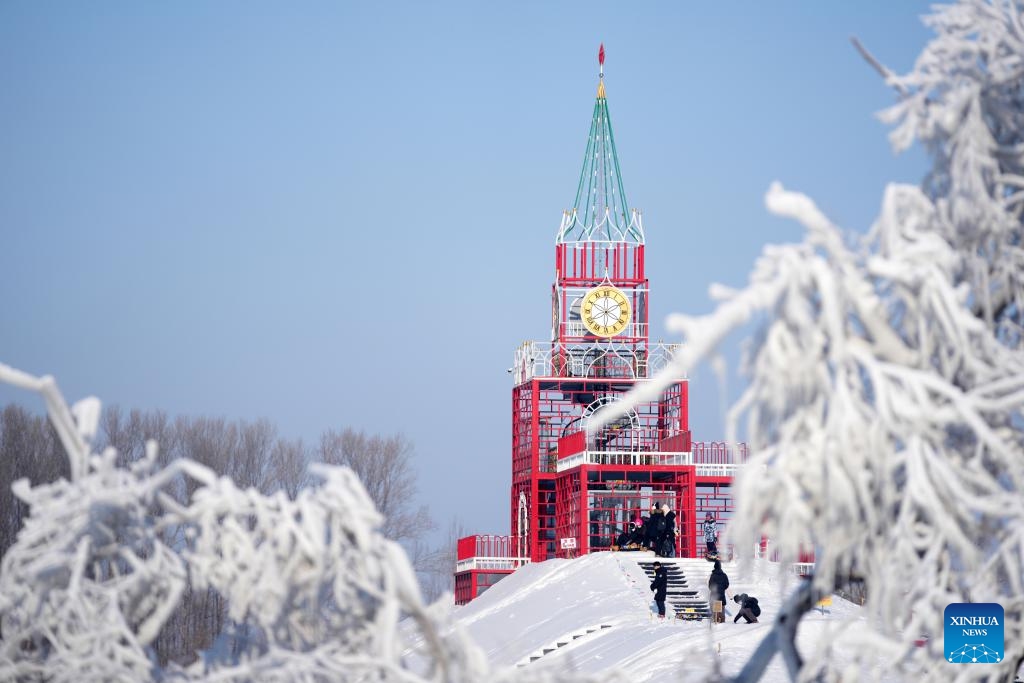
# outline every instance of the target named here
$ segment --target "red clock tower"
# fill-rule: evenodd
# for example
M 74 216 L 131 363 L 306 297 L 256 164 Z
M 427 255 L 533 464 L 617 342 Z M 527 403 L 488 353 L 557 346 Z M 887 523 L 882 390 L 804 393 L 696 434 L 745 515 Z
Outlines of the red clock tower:
M 692 444 L 688 419 L 688 382 L 680 376 L 654 400 L 635 406 L 628 414 L 596 431 L 588 430 L 588 422 L 600 408 L 615 401 L 668 363 L 675 346 L 649 342 L 649 284 L 645 271 L 645 239 L 641 212 L 627 205 L 603 81 L 604 46 L 599 53 L 601 71 L 582 171 L 572 209 L 564 211 L 555 241 L 555 271 L 551 294 L 551 340 L 526 342 L 515 352 L 512 421 L 511 535 L 507 536 L 472 536 L 460 540 L 456 576 L 456 602 L 465 603 L 522 564 L 610 549 L 616 536 L 654 505 L 667 505 L 677 513 L 676 554 L 697 557 L 697 516 L 710 509 L 724 522 L 732 508 L 729 487 L 736 464 L 733 453 L 722 445 Z

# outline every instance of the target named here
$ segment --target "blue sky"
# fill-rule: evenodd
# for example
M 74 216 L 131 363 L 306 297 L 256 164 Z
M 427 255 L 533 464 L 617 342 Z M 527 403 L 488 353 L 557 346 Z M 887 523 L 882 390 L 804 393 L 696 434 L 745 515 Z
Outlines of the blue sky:
M 605 42 L 608 98 L 629 205 L 645 210 L 654 339 L 667 337 L 660 323 L 669 312 L 707 313 L 710 282 L 741 285 L 764 243 L 798 240 L 798 226 L 766 214 L 762 197 L 773 179 L 810 195 L 835 222 L 860 232 L 870 227 L 887 181 L 919 182 L 927 164 L 920 150 L 894 157 L 875 113 L 894 101 L 891 93 L 848 43 L 854 34 L 891 68 L 905 73 L 930 35 L 919 20 L 927 2 L 865 2 L 683 3 L 2 3 L 0 12 L 0 361 L 33 373 L 53 373 L 70 400 L 96 394 L 107 404 L 185 414 L 273 420 L 284 435 L 313 441 L 328 427 L 404 433 L 414 441 L 423 497 L 442 524 L 457 516 L 470 531 L 507 533 L 510 468 L 510 366 L 513 350 L 523 339 L 547 339 L 554 238 L 561 212 L 573 201 L 597 86 L 597 44 Z M 691 424 L 698 441 L 723 437 L 716 383 L 705 370 L 691 377 Z M 4 387 L 0 399 L 41 409 L 41 401 Z

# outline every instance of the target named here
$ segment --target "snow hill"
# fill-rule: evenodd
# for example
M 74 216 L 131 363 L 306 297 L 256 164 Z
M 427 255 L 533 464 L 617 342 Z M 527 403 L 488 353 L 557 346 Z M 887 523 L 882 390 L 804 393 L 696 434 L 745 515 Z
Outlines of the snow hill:
M 775 564 L 759 559 L 742 569 L 737 563 L 722 563 L 730 581 L 727 623 L 711 626 L 708 621 L 659 620 L 653 610 L 650 580 L 638 563 L 655 559 L 651 553 L 602 552 L 571 560 L 553 560 L 526 566 L 498 583 L 470 604 L 454 608 L 453 619 L 482 648 L 494 667 L 554 667 L 586 673 L 597 673 L 620 667 L 631 681 L 703 680 L 718 663 L 726 676 L 736 674 L 771 626 L 781 601 L 795 587 L 797 579 Z M 798 642 L 801 652 L 823 645 L 846 626 L 862 621 L 861 608 L 836 597 L 824 615 L 816 610 L 802 619 Z M 731 597 L 741 591 L 757 597 L 764 611 L 758 624 L 732 623 L 735 607 Z M 691 587 L 697 587 L 705 600 L 711 564 L 703 560 L 662 560 L 683 566 Z M 782 663 L 777 656 L 763 681 L 789 681 Z M 843 658 L 842 645 L 836 645 L 831 656 Z

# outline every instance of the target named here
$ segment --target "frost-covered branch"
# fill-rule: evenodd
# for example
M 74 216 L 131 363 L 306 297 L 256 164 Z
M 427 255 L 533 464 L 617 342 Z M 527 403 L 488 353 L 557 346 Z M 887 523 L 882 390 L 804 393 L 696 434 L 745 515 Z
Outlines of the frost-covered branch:
M 732 442 L 743 432 L 753 455 L 735 485 L 737 509 L 729 533 L 736 547 L 751 547 L 767 534 L 784 561 L 795 561 L 803 551 L 816 550 L 815 590 L 830 591 L 838 577 L 857 575 L 866 579 L 869 624 L 856 635 L 858 664 L 867 668 L 881 656 L 885 665 L 926 679 L 949 676 L 938 644 L 916 649 L 912 641 L 922 633 L 938 633 L 947 603 L 996 601 L 1005 607 L 1006 652 L 998 675 L 1009 676 L 1024 655 L 1024 401 L 1020 380 L 1024 373 L 1024 233 L 1019 189 L 1024 186 L 1024 39 L 1021 2 L 966 0 L 938 10 L 926 21 L 938 34 L 925 48 L 911 73 L 898 77 L 874 61 L 900 99 L 882 118 L 896 126 L 891 141 L 898 151 L 919 140 L 933 156 L 933 169 L 922 188 L 891 184 L 885 191 L 876 225 L 864 236 L 843 234 L 806 196 L 772 185 L 765 198 L 768 211 L 800 221 L 807 233 L 801 243 L 766 247 L 742 290 L 713 289 L 718 308 L 706 317 L 672 316 L 668 325 L 686 341 L 674 365 L 637 393 L 639 402 L 662 391 L 666 380 L 714 358 L 723 339 L 753 321 L 764 322 L 744 355 L 742 370 L 750 381 L 729 412 L 726 438 Z M 805 671 L 828 673 L 834 665 L 820 653 L 803 653 Z M 631 400 L 608 406 L 590 425 L 595 429 L 631 406 Z M 965 680 L 990 674 L 966 667 L 957 674 Z
M 100 412 L 99 401 L 89 398 L 69 410 L 51 378 L 38 379 L 0 364 L 0 380 L 44 394 L 51 420 L 66 446 L 69 459 L 81 459 L 76 477 L 33 487 L 25 479 L 14 483 L 14 494 L 30 506 L 30 515 L 0 565 L 0 680 L 205 681 L 393 681 L 403 683 L 542 680 L 552 682 L 625 680 L 615 674 L 588 676 L 559 672 L 492 671 L 479 649 L 450 624 L 447 603 L 425 604 L 409 560 L 400 546 L 382 535 L 382 517 L 356 474 L 349 468 L 318 464 L 310 469 L 320 481 L 289 496 L 282 491 L 271 496 L 239 485 L 196 461 L 181 458 L 160 467 L 156 442 L 149 442 L 141 458 L 129 466 L 119 466 L 116 450 L 90 451 Z M 183 609 L 186 591 L 209 591 L 226 605 L 227 621 L 211 647 L 193 665 L 159 667 L 153 646 L 176 610 Z
M 769 633 L 761 642 L 740 671 L 731 681 L 735 683 L 749 683 L 759 680 L 776 654 L 781 655 L 792 678 L 796 678 L 802 664 L 800 656 L 795 647 L 795 635 L 800 620 L 806 612 L 810 610 L 820 596 L 814 589 L 810 582 L 804 582 L 798 588 L 782 605 Z
M 54 383 L 0 365 L 0 379 L 42 393 L 71 458 L 81 458 L 82 466 L 75 478 L 31 488 L 25 479 L 14 484 L 15 494 L 30 506 L 31 514 L 0 568 L 0 679 L 35 675 L 58 676 L 63 670 L 102 680 L 143 680 L 158 675 L 149 647 L 179 602 L 185 585 L 213 589 L 227 600 L 232 631 L 247 636 L 189 668 L 173 667 L 166 675 L 174 680 L 323 680 L 360 680 L 373 670 L 375 680 L 424 681 L 473 680 L 487 668 L 475 647 L 457 635 L 445 634 L 446 616 L 423 603 L 411 566 L 400 547 L 379 534 L 381 518 L 355 475 L 346 468 L 320 466 L 315 472 L 323 481 L 293 498 L 239 489 L 233 482 L 190 460 L 176 460 L 162 470 L 156 466 L 157 447 L 150 442 L 144 457 L 129 468 L 118 468 L 113 448 L 98 454 L 88 452 L 100 410 L 94 398 L 68 411 Z M 405 633 L 398 622 L 411 616 L 419 648 L 415 667 L 405 660 Z M 181 476 L 198 483 L 190 500 L 178 504 L 165 488 Z M 164 545 L 160 529 L 183 527 L 187 541 L 183 548 Z

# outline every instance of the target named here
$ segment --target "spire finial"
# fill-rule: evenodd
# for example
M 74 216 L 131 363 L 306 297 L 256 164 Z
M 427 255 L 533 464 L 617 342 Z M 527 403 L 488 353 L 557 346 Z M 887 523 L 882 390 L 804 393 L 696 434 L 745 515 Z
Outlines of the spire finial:
M 604 46 L 602 41 L 599 48 L 598 58 L 599 62 L 599 84 L 597 97 L 602 99 L 605 98 L 605 91 L 603 83 L 603 69 L 605 58 Z

